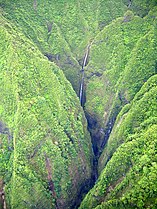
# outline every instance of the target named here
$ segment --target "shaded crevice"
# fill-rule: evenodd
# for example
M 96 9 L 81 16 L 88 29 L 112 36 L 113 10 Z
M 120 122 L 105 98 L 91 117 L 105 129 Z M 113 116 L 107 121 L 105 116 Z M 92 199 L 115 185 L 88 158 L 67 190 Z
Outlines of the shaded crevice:
M 13 150 L 12 143 L 13 136 L 9 129 L 10 128 L 6 128 L 8 127 L 1 121 L 0 122 L 0 134 L 2 134 L 7 135 L 8 139 L 8 150 L 11 151 Z
M 56 54 L 46 53 L 43 55 L 47 57 L 49 61 L 56 62 L 57 60 L 57 63 L 60 59 L 60 54 Z
M 57 198 L 54 185 L 52 178 L 52 170 L 50 160 L 47 156 L 46 153 L 44 153 L 45 159 L 46 168 L 47 172 L 48 185 L 48 189 L 51 193 L 52 197 L 54 200 L 55 208 L 58 209 L 59 209 L 57 201 Z
M 100 156 L 109 138 L 110 134 L 111 133 L 116 119 L 117 115 L 117 114 L 111 118 L 108 122 L 106 126 L 105 131 L 104 138 L 101 145 L 101 150 L 99 156 Z
M 3 180 L 0 180 L 0 208 L 4 209 L 8 208 L 6 206 L 5 194 L 4 189 L 4 184 Z
M 77 196 L 78 196 L 75 202 L 70 208 L 71 209 L 78 209 L 82 201 L 85 196 L 90 190 L 91 189 L 93 188 L 95 182 L 90 179 L 87 180 L 81 185 L 80 190 Z
M 89 114 L 85 112 L 85 115 L 87 120 L 88 126 L 88 130 L 91 136 L 92 147 L 93 151 L 92 169 L 91 179 L 90 179 L 82 184 L 79 192 L 78 197 L 75 203 L 71 208 L 72 209 L 78 209 L 82 201 L 85 196 L 94 186 L 99 176 L 98 173 L 98 161 L 101 154 L 107 142 L 113 127 L 116 119 L 117 114 L 107 123 L 106 128 L 105 130 L 100 127 L 99 123 L 96 118 L 96 117 L 93 116 L 93 117 L 89 115 Z M 110 159 L 109 157 L 108 161 Z M 99 144 L 98 142 L 99 140 Z
M 155 74 L 157 74 L 157 59 L 155 62 Z
M 90 115 L 88 112 L 84 111 L 87 120 L 88 130 L 90 134 L 91 138 L 93 152 L 94 156 L 93 155 L 92 171 L 91 180 L 83 185 L 82 186 L 79 195 L 78 201 L 79 203 L 73 208 L 78 208 L 84 195 L 88 193 L 90 189 L 92 189 L 99 176 L 98 173 L 98 162 L 101 155 L 109 138 L 116 120 L 117 116 L 121 109 L 123 105 L 128 103 L 128 102 L 120 92 L 115 100 L 119 102 L 117 102 L 112 105 L 114 106 L 112 109 L 109 118 L 106 120 L 108 121 L 105 126 L 106 127 L 102 127 L 99 121 L 95 115 Z M 86 101 L 86 84 L 84 79 L 85 77 L 85 72 L 84 67 L 88 64 L 89 60 L 89 55 L 90 45 L 88 45 L 87 48 L 83 61 L 81 71 L 80 70 L 81 75 L 81 79 L 80 88 L 79 93 L 80 91 L 79 97 L 81 105 L 84 110 L 84 106 Z M 107 162 L 111 159 L 110 155 L 107 160 Z M 88 188 L 87 190 L 84 188 Z M 97 75 L 100 76 L 102 75 Z

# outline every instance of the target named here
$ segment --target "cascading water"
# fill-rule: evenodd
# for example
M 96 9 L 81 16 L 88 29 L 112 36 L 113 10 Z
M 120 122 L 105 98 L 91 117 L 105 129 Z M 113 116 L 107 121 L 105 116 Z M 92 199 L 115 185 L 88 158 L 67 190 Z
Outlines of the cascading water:
M 84 99 L 84 92 L 85 94 L 84 89 L 84 83 L 85 73 L 84 68 L 87 64 L 88 59 L 89 55 L 90 47 L 92 45 L 88 44 L 86 52 L 84 56 L 82 67 L 80 73 L 81 71 L 82 76 L 81 77 L 80 87 L 79 94 L 79 98 L 81 106 L 83 107 L 85 102 Z

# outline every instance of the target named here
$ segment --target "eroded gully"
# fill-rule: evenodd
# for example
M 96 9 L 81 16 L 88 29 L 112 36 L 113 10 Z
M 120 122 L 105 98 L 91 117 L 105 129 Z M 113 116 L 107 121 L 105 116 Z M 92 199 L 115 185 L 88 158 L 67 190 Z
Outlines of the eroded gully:
M 94 157 L 93 158 L 92 172 L 91 179 L 88 180 L 81 186 L 80 191 L 77 198 L 75 202 L 72 206 L 71 209 L 75 209 L 79 208 L 80 205 L 83 198 L 89 191 L 94 185 L 98 178 L 98 161 L 101 154 L 107 142 L 116 118 L 112 118 L 107 124 L 105 129 L 102 129 L 98 123 L 97 119 L 95 117 L 91 117 L 85 109 L 86 97 L 86 92 L 85 73 L 85 67 L 88 65 L 89 61 L 90 49 L 92 45 L 92 42 L 87 45 L 83 59 L 80 71 L 80 78 L 79 97 L 80 103 L 84 111 L 87 120 L 88 126 L 88 130 L 91 136 L 91 139 Z M 48 57 L 50 56 L 44 55 L 47 56 L 50 61 L 53 61 Z M 101 141 L 98 146 L 98 140 L 99 142 Z
M 92 118 L 84 109 L 86 101 L 86 93 L 85 74 L 85 68 L 88 64 L 89 60 L 89 56 L 91 45 L 92 44 L 88 44 L 84 56 L 80 72 L 81 73 L 80 86 L 79 93 L 79 97 L 80 103 L 83 109 L 84 110 L 88 125 L 88 131 L 90 132 L 92 145 L 94 157 L 93 158 L 92 173 L 91 180 L 87 182 L 81 187 L 80 192 L 78 196 L 78 198 L 75 204 L 71 209 L 75 209 L 79 208 L 80 205 L 83 198 L 94 185 L 98 178 L 98 161 L 101 154 L 107 142 L 113 127 L 115 120 L 116 117 L 113 117 L 107 124 L 105 130 L 103 130 L 103 133 L 101 137 L 102 139 L 100 146 L 98 146 L 97 142 L 99 139 L 102 129 L 101 127 L 97 127 L 98 123 L 96 119 L 97 118 Z M 92 134 L 92 130 L 97 128 L 98 130 L 96 134 Z

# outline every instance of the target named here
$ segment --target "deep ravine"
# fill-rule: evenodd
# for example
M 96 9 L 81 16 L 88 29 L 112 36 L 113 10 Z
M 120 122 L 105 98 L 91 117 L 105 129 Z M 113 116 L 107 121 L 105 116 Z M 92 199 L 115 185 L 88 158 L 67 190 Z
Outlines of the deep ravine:
M 87 46 L 85 54 L 83 60 L 81 71 L 80 71 L 82 75 L 81 78 L 81 80 L 79 92 L 79 97 L 80 103 L 84 110 L 84 106 L 86 101 L 86 97 L 85 80 L 85 69 L 84 69 L 88 64 L 89 60 L 89 56 L 91 44 L 90 42 Z M 99 153 L 95 152 L 95 147 L 94 149 L 93 143 L 92 144 L 94 157 L 93 160 L 93 165 L 92 172 L 91 183 L 93 186 L 96 181 L 98 177 L 98 168 L 97 170 L 98 164 L 98 154 Z M 88 130 L 90 133 L 91 137 L 91 141 L 94 142 L 92 141 L 96 140 L 92 138 L 92 135 L 89 128 L 89 119 L 86 114 L 85 112 L 85 114 L 88 124 Z
M 90 49 L 92 45 L 91 41 L 87 46 L 85 52 L 82 63 L 80 71 L 80 80 L 79 95 L 78 95 L 80 103 L 84 111 L 86 119 L 87 119 L 87 127 L 90 134 L 91 138 L 93 153 L 93 157 L 92 172 L 91 179 L 88 180 L 81 185 L 77 198 L 74 203 L 70 208 L 71 209 L 78 209 L 83 199 L 88 192 L 92 189 L 96 182 L 99 176 L 98 175 L 98 161 L 101 154 L 107 142 L 113 127 L 116 117 L 112 117 L 112 118 L 107 124 L 105 128 L 103 133 L 103 139 L 101 140 L 101 144 L 102 145 L 98 146 L 99 137 L 99 133 L 100 133 L 102 128 L 98 126 L 98 122 L 96 118 L 92 118 L 85 109 L 86 97 L 86 90 L 85 75 L 86 77 L 85 67 L 88 65 L 90 57 Z M 95 134 L 94 135 L 92 131 L 97 128 L 97 133 Z M 52 61 L 46 54 L 45 56 L 51 61 Z M 57 209 L 57 204 L 56 207 Z
M 90 134 L 91 138 L 93 153 L 93 159 L 92 172 L 91 179 L 83 184 L 80 189 L 80 194 L 79 192 L 78 197 L 75 202 L 75 203 L 71 208 L 71 209 L 75 209 L 79 208 L 80 204 L 84 197 L 89 191 L 91 189 L 92 189 L 96 182 L 98 178 L 98 161 L 101 154 L 107 142 L 113 127 L 115 120 L 115 118 L 113 118 L 111 122 L 110 120 L 106 126 L 104 135 L 103 140 L 101 144 L 100 148 L 98 148 L 97 143 L 97 136 L 93 134 L 91 130 L 97 127 L 97 120 L 94 118 L 89 117 L 88 113 L 84 109 L 86 101 L 86 95 L 85 72 L 85 68 L 88 64 L 89 60 L 89 56 L 91 44 L 88 44 L 86 50 L 83 60 L 82 66 L 80 71 L 81 77 L 80 82 L 79 97 L 80 103 L 84 111 L 87 121 L 88 126 L 88 130 Z

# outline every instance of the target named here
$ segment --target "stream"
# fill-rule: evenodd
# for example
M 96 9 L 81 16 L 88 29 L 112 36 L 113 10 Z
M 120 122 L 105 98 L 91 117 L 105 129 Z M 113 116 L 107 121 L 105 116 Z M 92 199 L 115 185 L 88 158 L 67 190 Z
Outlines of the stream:
M 80 72 L 82 73 L 80 86 L 79 93 L 79 97 L 80 103 L 84 110 L 84 106 L 86 101 L 85 97 L 86 99 L 85 85 L 84 81 L 85 77 L 85 66 L 87 66 L 89 57 L 90 50 L 91 44 L 88 44 L 86 50 L 83 60 L 83 62 L 82 67 Z M 92 182 L 93 186 L 96 181 L 98 177 L 98 168 L 97 170 L 98 163 L 98 157 L 96 151 L 95 153 L 95 149 L 94 146 L 92 146 L 94 155 L 93 162 L 93 166 L 92 171 L 93 169 L 92 176 L 92 180 L 93 184 Z M 85 113 L 88 124 L 88 128 L 89 126 L 89 119 Z M 90 131 L 90 129 L 87 130 L 90 132 L 91 138 L 92 140 L 92 135 Z M 94 138 L 92 141 L 92 145 L 93 145 L 93 142 Z

